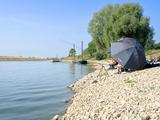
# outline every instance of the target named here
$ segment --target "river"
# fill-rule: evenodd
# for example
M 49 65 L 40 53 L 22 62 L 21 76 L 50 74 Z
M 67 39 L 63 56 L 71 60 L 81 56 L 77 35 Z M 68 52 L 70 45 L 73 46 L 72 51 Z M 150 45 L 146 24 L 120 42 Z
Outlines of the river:
M 64 103 L 65 100 L 69 100 L 74 94 L 66 87 L 83 76 L 89 73 L 92 70 L 89 66 L 77 64 L 62 63 L 40 62 L 0 62 L 0 119 L 3 120 L 50 120 L 54 115 L 59 114 L 59 115 L 63 114 L 68 104 Z

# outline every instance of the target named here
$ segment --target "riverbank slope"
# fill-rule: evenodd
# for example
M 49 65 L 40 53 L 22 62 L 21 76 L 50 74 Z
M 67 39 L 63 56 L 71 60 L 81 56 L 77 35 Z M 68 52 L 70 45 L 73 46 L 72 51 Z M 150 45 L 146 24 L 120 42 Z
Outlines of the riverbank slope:
M 160 118 L 160 67 L 158 67 L 142 70 L 124 74 L 114 74 L 115 72 L 114 70 L 108 71 L 106 74 L 105 71 L 100 71 L 100 67 L 97 67 L 98 69 L 72 84 L 70 87 L 75 93 L 71 101 L 70 105 L 67 109 L 65 114 L 60 118 L 67 120 L 151 120 L 149 119 L 159 120 Z M 99 73 L 103 73 L 104 72 L 105 74 L 99 77 Z M 109 74 L 109 76 L 106 75 Z

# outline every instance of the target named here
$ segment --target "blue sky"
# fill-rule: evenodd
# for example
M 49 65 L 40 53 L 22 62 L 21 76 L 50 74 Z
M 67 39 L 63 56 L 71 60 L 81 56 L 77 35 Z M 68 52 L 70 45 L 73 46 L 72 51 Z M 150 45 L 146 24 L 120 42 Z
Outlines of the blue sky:
M 160 1 L 156 0 L 154 2 L 150 0 L 0 0 L 0 55 L 29 56 L 47 57 L 51 57 L 60 56 L 58 57 L 64 56 L 68 54 L 68 50 L 71 48 L 73 43 L 76 43 L 78 53 L 80 51 L 79 47 L 80 47 L 81 40 L 84 40 L 84 46 L 86 47 L 91 38 L 87 31 L 89 22 L 92 18 L 93 14 L 98 11 L 105 6 L 110 3 L 115 4 L 115 3 L 138 2 L 143 7 L 145 16 L 149 16 L 151 25 L 155 29 L 155 34 L 154 39 L 160 42 L 160 22 L 159 24 L 160 18 L 159 11 L 160 11 L 159 7 Z

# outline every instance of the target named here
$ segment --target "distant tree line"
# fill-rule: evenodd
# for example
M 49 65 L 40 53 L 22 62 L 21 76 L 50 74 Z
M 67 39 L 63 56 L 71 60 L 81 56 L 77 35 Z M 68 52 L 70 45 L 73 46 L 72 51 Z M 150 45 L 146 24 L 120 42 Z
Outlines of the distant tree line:
M 150 21 L 149 17 L 144 16 L 143 13 L 143 9 L 139 4 L 135 3 L 128 3 L 124 4 L 119 4 L 111 5 L 113 4 L 108 5 L 96 13 L 94 15 L 92 19 L 89 24 L 88 31 L 92 38 L 92 41 L 88 44 L 88 48 L 84 52 L 87 53 L 92 57 L 92 56 L 96 56 L 97 59 L 103 59 L 107 57 L 107 49 L 111 47 L 111 42 L 118 40 L 123 37 L 130 37 L 134 38 L 140 42 L 146 50 L 147 50 L 151 49 L 155 47 L 158 48 L 160 47 L 160 43 L 158 44 L 154 44 L 153 38 L 154 32 L 153 28 L 150 25 Z

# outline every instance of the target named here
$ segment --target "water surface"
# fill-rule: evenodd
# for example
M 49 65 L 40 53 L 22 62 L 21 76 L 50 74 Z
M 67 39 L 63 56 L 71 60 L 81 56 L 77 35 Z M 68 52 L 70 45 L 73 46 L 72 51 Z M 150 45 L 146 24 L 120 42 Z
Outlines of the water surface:
M 49 120 L 56 114 L 63 114 L 67 106 L 63 101 L 70 99 L 73 93 L 66 87 L 76 80 L 87 74 L 91 71 L 90 67 L 78 64 L 57 63 L 45 62 L 0 62 L 0 119 L 3 120 Z

